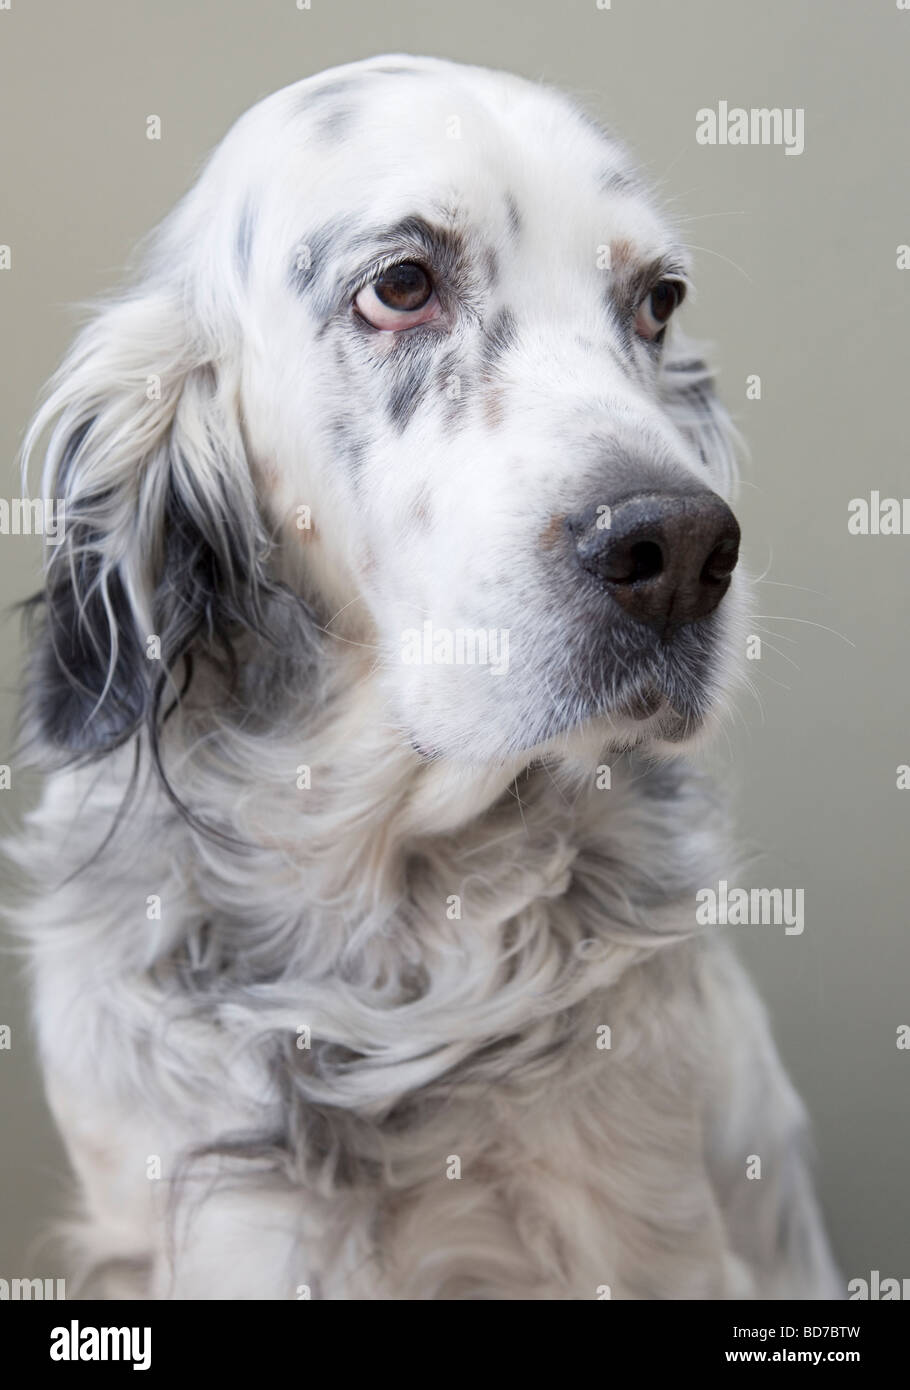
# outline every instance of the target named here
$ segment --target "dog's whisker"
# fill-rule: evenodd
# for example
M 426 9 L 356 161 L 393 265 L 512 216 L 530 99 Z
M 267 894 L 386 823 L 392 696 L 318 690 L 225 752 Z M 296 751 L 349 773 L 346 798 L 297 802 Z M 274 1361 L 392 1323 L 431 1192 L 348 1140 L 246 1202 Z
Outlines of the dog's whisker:
M 798 590 L 812 594 L 827 599 L 831 599 L 830 595 L 810 587 L 781 581 L 776 581 L 764 578 L 760 578 L 754 581 L 756 583 L 764 583 Z
M 360 593 L 350 600 L 339 609 L 322 627 L 325 632 L 338 617 L 357 602 L 366 602 L 366 596 Z
M 856 644 L 844 634 L 827 625 L 819 623 L 813 620 L 785 615 L 776 615 L 754 614 L 755 618 L 770 621 L 788 621 L 814 627 L 827 632 L 837 637 L 848 645 L 855 648 Z
M 773 651 L 798 671 L 802 668 L 788 655 L 766 640 L 763 645 Z M 774 632 L 757 623 L 758 632 L 767 633 L 772 636 L 781 637 L 781 635 Z M 782 636 L 782 640 L 786 640 L 795 641 Z
M 727 264 L 732 268 L 742 275 L 745 280 L 751 284 L 754 283 L 752 278 L 744 268 L 729 257 L 711 248 L 696 245 L 693 243 L 687 243 L 689 250 L 713 256 Z

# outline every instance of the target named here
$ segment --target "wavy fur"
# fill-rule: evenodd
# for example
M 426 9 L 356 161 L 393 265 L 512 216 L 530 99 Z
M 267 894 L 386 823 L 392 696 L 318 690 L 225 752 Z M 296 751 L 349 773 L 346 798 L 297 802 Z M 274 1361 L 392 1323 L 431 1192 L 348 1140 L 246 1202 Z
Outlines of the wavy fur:
M 561 96 L 507 75 L 399 57 L 352 65 L 277 93 L 244 116 L 155 241 L 137 288 L 99 310 L 60 369 L 26 439 L 26 463 L 45 438 L 43 494 L 66 499 L 67 536 L 49 559 L 25 701 L 26 730 L 52 773 L 14 853 L 31 887 L 17 920 L 30 945 L 42 1066 L 82 1193 L 73 1260 L 96 1293 L 184 1298 L 597 1298 L 826 1297 L 839 1291 L 803 1155 L 804 1119 L 751 988 L 716 932 L 695 926 L 695 890 L 732 871 L 726 811 L 684 754 L 733 679 L 743 608 L 736 584 L 717 615 L 666 644 L 600 610 L 563 562 L 552 520 L 611 492 L 621 474 L 731 489 L 733 436 L 704 364 L 673 327 L 661 352 L 629 334 L 594 262 L 603 237 L 630 276 L 674 242 L 620 149 Z M 345 308 L 363 267 L 420 237 L 442 247 L 448 331 L 380 343 Z M 403 626 L 426 619 L 511 630 L 513 665 L 499 686 L 487 670 L 403 667 L 395 652 Z M 666 694 L 656 713 L 634 718 L 627 703 L 651 681 Z M 745 1180 L 747 1154 L 763 1156 L 762 1181 Z M 460 114 L 461 136 L 446 140 L 448 113 Z M 409 146 L 404 172 L 389 151 Z

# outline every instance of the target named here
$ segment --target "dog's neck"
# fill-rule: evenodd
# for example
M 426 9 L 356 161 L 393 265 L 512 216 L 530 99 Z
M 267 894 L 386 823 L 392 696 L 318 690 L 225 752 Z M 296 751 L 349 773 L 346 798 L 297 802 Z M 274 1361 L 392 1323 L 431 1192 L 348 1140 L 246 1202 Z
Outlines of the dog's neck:
M 377 692 L 366 684 L 300 734 L 245 731 L 214 720 L 210 708 L 169 723 L 165 763 L 175 791 L 195 817 L 231 837 L 231 844 L 186 825 L 152 775 L 123 812 L 123 793 L 132 772 L 132 750 L 124 748 L 104 765 L 55 777 L 30 841 L 30 870 L 52 884 L 71 874 L 66 920 L 80 922 L 80 931 L 53 932 L 54 944 L 81 959 L 99 949 L 111 979 L 174 978 L 184 983 L 170 997 L 190 1010 L 231 996 L 239 1020 L 248 1004 L 281 1049 L 301 1022 L 328 1045 L 386 1061 L 369 1065 L 369 1093 L 375 1104 L 386 1105 L 473 1054 L 489 1037 L 531 1036 L 543 1018 L 557 1018 L 660 949 L 697 934 L 695 891 L 718 874 L 710 800 L 685 762 L 659 766 L 628 755 L 614 759 L 608 786 L 597 761 L 555 756 L 547 765 L 472 769 L 438 760 L 423 763 L 406 738 L 383 722 Z M 306 1081 L 309 1099 L 359 1105 L 361 1075 L 342 1057 Z M 113 820 L 119 827 L 104 851 L 91 858 Z M 80 832 L 72 839 L 74 809 L 84 807 Z M 411 1060 L 412 1026 L 420 1040 L 420 1060 Z M 146 912 L 144 894 L 154 895 L 160 910 Z M 108 911 L 98 911 L 100 881 Z
M 424 910 L 445 915 L 455 897 L 466 914 L 470 895 L 483 883 L 496 884 L 497 911 L 506 919 L 523 904 L 566 894 L 579 860 L 604 866 L 618 886 L 635 865 L 650 864 L 651 889 L 636 886 L 633 901 L 656 904 L 706 881 L 704 784 L 683 760 L 663 765 L 603 748 L 601 736 L 579 736 L 555 749 L 516 754 L 494 765 L 473 765 L 444 758 L 422 759 L 405 732 L 391 727 L 378 682 L 368 680 L 349 685 L 341 701 L 331 701 L 297 733 L 255 735 L 232 729 L 213 736 L 208 712 L 198 730 L 190 723 L 171 759 L 178 793 L 202 820 L 212 822 L 237 841 L 257 847 L 257 854 L 225 857 L 224 907 L 229 910 L 249 864 L 251 904 L 266 880 L 277 894 L 275 909 L 338 917 L 350 927 L 385 924 L 424 891 L 436 894 Z M 199 841 L 200 893 L 218 896 L 219 860 Z M 691 815 L 679 818 L 680 798 L 691 807 Z

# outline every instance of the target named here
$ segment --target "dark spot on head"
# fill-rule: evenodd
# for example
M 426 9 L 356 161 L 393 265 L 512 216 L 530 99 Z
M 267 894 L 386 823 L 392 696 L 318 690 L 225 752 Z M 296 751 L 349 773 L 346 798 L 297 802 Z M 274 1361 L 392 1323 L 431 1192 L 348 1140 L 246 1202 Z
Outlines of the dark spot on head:
M 523 220 L 516 201 L 512 194 L 506 194 L 506 213 L 508 222 L 509 230 L 513 240 L 517 240 L 521 236 L 523 225 Z
M 392 76 L 421 76 L 425 74 L 422 69 L 404 65 L 384 65 L 370 68 L 369 71 L 375 73 Z
M 303 94 L 299 104 L 299 113 L 314 120 L 314 135 L 327 142 L 333 143 L 346 136 L 355 114 L 354 92 L 362 83 L 362 78 L 341 78 L 324 83 L 321 87 Z
M 360 83 L 361 79 L 348 77 L 335 79 L 326 82 L 301 94 L 299 105 L 299 112 L 305 115 L 312 114 L 322 105 L 327 102 L 336 102 L 338 98 L 347 96 Z
M 606 194 L 630 194 L 640 192 L 640 183 L 636 176 L 630 172 L 612 167 L 608 167 L 600 173 L 598 182 L 601 191 Z
M 464 405 L 466 390 L 464 369 L 457 353 L 453 350 L 449 350 L 444 355 L 438 367 L 435 380 L 437 388 L 444 401 L 444 417 L 447 424 L 452 425 L 465 419 Z
M 345 106 L 339 106 L 320 117 L 316 123 L 316 133 L 323 139 L 329 142 L 336 142 L 348 134 L 353 123 L 354 115 L 352 108 Z
M 691 374 L 701 374 L 708 375 L 708 370 L 706 362 L 702 359 L 686 359 L 667 362 L 664 370 L 668 372 Z
M 400 344 L 404 351 L 396 364 L 395 377 L 389 399 L 388 411 L 390 420 L 399 433 L 404 433 L 425 393 L 432 364 L 432 346 L 414 339 Z
M 245 283 L 248 275 L 255 224 L 255 215 L 250 203 L 245 203 L 237 227 L 235 237 L 235 253 L 241 280 Z
M 498 361 L 503 354 L 514 344 L 516 337 L 516 322 L 512 311 L 504 307 L 496 313 L 485 329 L 482 351 L 482 361 L 485 368 L 489 371 Z
M 328 282 L 326 274 L 331 254 L 349 231 L 349 220 L 338 217 L 302 236 L 292 252 L 289 281 L 295 294 L 313 299 L 315 312 L 321 316 L 329 311 L 333 302 L 335 286 Z
M 338 455 L 355 481 L 362 470 L 369 442 L 355 427 L 347 415 L 337 415 L 330 424 L 330 432 L 332 443 Z
M 451 387 L 452 380 L 461 377 L 458 370 L 459 358 L 454 349 L 449 349 L 444 354 L 440 362 L 437 374 L 437 385 L 440 391 L 445 394 L 452 394 Z
M 498 257 L 495 251 L 492 247 L 486 247 L 483 254 L 486 268 L 488 285 L 492 290 L 497 285 L 499 277 L 499 264 Z
M 703 463 L 710 467 L 709 451 L 717 444 L 720 434 L 718 415 L 718 403 L 713 375 L 703 359 L 682 359 L 675 362 L 668 362 L 660 379 L 668 403 L 672 405 L 677 413 L 677 422 L 699 450 Z

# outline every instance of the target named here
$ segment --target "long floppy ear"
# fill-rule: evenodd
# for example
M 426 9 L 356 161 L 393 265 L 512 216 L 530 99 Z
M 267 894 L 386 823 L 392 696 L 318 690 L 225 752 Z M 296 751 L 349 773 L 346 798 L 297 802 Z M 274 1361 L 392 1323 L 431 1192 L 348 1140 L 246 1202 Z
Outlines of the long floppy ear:
M 738 455 L 741 448 L 741 441 L 727 411 L 716 393 L 713 374 L 698 349 L 681 335 L 672 333 L 661 369 L 660 386 L 663 402 L 676 426 L 697 451 L 723 494 L 728 498 L 734 493 L 738 477 Z
M 78 338 L 25 437 L 24 469 L 42 436 L 50 430 L 41 491 L 63 514 L 63 540 L 47 550 L 44 591 L 33 601 L 43 615 L 28 678 L 25 715 L 44 745 L 77 757 L 95 757 L 120 745 L 144 725 L 154 748 L 164 710 L 189 682 L 198 657 L 217 665 L 223 684 L 237 679 L 237 643 L 246 635 L 288 653 L 288 629 L 304 606 L 267 574 L 270 539 L 258 508 L 238 415 L 238 365 L 231 366 L 230 340 L 210 348 L 189 322 L 187 296 L 177 287 L 161 283 L 140 289 L 102 311 Z

